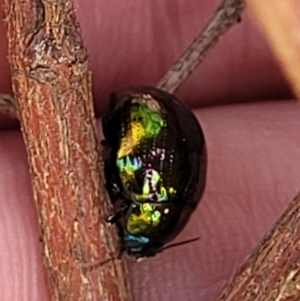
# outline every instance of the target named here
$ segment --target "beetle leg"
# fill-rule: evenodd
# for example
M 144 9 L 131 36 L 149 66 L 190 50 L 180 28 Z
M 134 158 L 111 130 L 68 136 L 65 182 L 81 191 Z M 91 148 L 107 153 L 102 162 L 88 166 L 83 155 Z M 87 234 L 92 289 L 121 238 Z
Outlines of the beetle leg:
M 103 141 L 102 139 L 101 144 L 103 147 L 102 155 L 102 159 L 104 163 L 104 170 L 106 181 L 107 179 L 106 186 L 107 190 L 109 194 L 110 199 L 112 203 L 116 202 L 121 196 L 121 191 L 118 185 L 112 172 L 111 159 L 111 153 L 112 149 L 107 143 L 104 139 Z
M 121 245 L 120 249 L 119 247 L 118 257 L 116 258 L 121 259 L 123 254 L 126 250 L 124 245 Z
M 108 186 L 106 183 L 106 187 L 109 192 L 109 196 L 112 204 L 114 204 L 121 196 L 119 187 L 114 183 L 110 183 Z
M 120 189 L 116 182 L 112 181 L 108 182 L 105 185 L 108 192 L 111 203 L 113 204 L 120 199 L 123 199 L 123 197 Z
M 115 223 L 126 214 L 128 210 L 131 203 L 131 201 L 129 200 L 124 200 L 124 201 L 121 206 L 117 212 L 107 217 L 107 219 L 106 219 L 108 223 L 113 224 Z
M 110 160 L 111 154 L 111 148 L 104 139 L 103 141 L 102 139 L 101 144 L 103 148 L 102 153 L 102 158 L 104 162 L 108 162 Z
M 118 234 L 119 238 L 119 249 L 117 258 L 120 259 L 121 259 L 123 255 L 126 251 L 125 245 L 124 242 L 124 230 L 121 224 L 119 223 L 117 223 Z

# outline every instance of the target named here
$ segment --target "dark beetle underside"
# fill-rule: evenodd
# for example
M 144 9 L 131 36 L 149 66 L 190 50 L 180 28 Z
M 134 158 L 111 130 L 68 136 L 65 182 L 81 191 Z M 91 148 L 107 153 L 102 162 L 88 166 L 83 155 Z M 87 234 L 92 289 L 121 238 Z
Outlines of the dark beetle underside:
M 110 222 L 116 222 L 119 229 L 121 244 L 121 250 L 134 257 L 152 256 L 163 249 L 164 245 L 172 239 L 181 231 L 200 199 L 204 188 L 206 168 L 205 143 L 203 133 L 196 119 L 190 110 L 173 96 L 155 88 L 141 87 L 117 91 L 111 95 L 109 112 L 102 120 L 105 139 L 104 146 L 105 175 L 107 188 L 112 202 L 115 206 L 116 213 L 110 218 Z

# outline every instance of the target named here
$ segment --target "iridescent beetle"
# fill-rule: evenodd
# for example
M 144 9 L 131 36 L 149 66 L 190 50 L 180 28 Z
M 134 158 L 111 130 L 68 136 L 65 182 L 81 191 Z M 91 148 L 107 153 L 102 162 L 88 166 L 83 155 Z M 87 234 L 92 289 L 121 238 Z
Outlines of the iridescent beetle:
M 190 110 L 173 96 L 156 88 L 144 87 L 138 87 L 130 89 L 121 90 L 111 95 L 109 113 L 102 119 L 105 141 L 103 141 L 104 149 L 103 153 L 105 178 L 108 192 L 116 212 L 108 218 L 109 222 L 117 224 L 121 242 L 120 253 L 124 252 L 135 258 L 153 256 L 164 249 L 165 244 L 171 241 L 183 228 L 201 197 L 204 188 L 206 169 L 206 157 L 204 137 L 198 122 Z

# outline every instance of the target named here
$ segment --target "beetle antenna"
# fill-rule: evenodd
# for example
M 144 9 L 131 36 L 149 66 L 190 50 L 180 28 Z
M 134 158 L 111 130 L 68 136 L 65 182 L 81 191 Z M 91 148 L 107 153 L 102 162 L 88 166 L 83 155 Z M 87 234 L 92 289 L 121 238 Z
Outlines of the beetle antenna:
M 161 249 L 161 252 L 166 250 L 167 249 L 173 248 L 178 246 L 194 242 L 200 239 L 200 237 L 195 237 L 197 238 L 191 238 L 193 239 L 186 240 L 179 242 L 168 245 L 165 247 Z
M 118 257 L 113 256 L 113 257 L 107 259 L 102 261 L 95 261 L 97 262 L 83 264 L 83 266 L 82 266 L 84 269 L 89 271 L 97 269 L 100 267 L 101 267 L 111 262 L 116 260 L 120 260 L 120 259 L 119 255 Z

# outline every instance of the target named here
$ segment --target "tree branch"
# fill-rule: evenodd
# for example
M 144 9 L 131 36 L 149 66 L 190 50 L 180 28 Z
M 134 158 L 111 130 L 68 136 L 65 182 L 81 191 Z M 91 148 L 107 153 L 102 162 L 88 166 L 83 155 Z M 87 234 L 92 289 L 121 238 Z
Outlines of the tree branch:
M 270 232 L 265 235 L 261 242 L 255 249 L 250 256 L 235 274 L 225 288 L 218 301 L 257 301 L 261 300 L 268 301 L 274 300 L 287 301 L 298 301 L 300 297 L 300 264 L 300 230 L 299 226 L 300 214 L 300 194 L 290 204 L 285 212 L 272 228 Z
M 279 301 L 298 301 L 300 298 L 300 223 L 300 193 L 288 207 L 282 216 L 265 236 L 259 245 L 255 248 L 250 256 L 235 274 L 226 286 L 218 301 L 238 301 L 242 300 L 251 301 L 269 301 L 274 300 Z M 300 23 L 298 14 L 300 7 L 299 1 L 295 0 L 278 1 L 264 0 L 266 1 L 254 0 L 248 0 L 249 4 L 258 18 L 265 33 L 270 42 L 275 55 L 279 61 L 296 95 L 300 98 L 300 36 L 299 31 Z
M 240 21 L 242 13 L 245 7 L 245 0 L 224 0 L 220 5 L 211 19 L 205 27 L 195 39 L 192 43 L 176 62 L 172 65 L 170 69 L 158 83 L 157 87 L 171 93 L 175 91 L 202 61 L 208 53 L 214 46 L 222 35 L 223 35 L 234 25 Z M 1 100 L 0 102 L 0 111 L 5 111 L 9 110 L 12 114 L 14 108 L 6 108 L 5 106 L 1 106 Z M 10 106 L 7 102 L 5 105 Z
M 208 53 L 214 46 L 222 35 L 226 33 L 230 28 L 241 20 L 241 15 L 245 7 L 245 0 L 224 0 L 218 8 L 212 18 L 201 32 L 187 49 L 171 67 L 169 70 L 158 83 L 157 87 L 170 93 L 174 92 L 202 61 Z
M 112 228 L 108 230 L 103 218 L 107 213 L 108 204 L 104 203 L 105 196 L 99 193 L 99 181 L 100 162 L 96 151 L 97 147 L 90 88 L 91 83 L 87 63 L 86 53 L 82 45 L 72 6 L 68 6 L 69 2 L 62 1 L 31 0 L 26 2 L 19 0 L 5 0 L 6 16 L 9 38 L 9 49 L 15 95 L 17 96 L 24 139 L 27 147 L 33 180 L 33 188 L 42 226 L 46 265 L 50 281 L 52 295 L 58 300 L 97 300 L 101 293 L 108 300 L 130 300 L 123 277 L 122 267 L 117 260 L 110 261 L 114 254 L 117 237 Z M 299 262 L 299 234 L 298 227 L 300 198 L 298 195 L 281 218 L 235 275 L 218 300 L 222 301 L 245 300 L 298 300 L 300 279 Z M 196 40 L 173 66 L 157 86 L 170 92 L 174 91 L 201 61 L 225 30 L 238 21 L 245 1 L 237 0 L 225 0 L 211 21 Z M 282 6 L 272 6 L 272 16 L 261 12 L 269 11 L 263 7 L 269 3 L 253 0 L 248 3 L 256 3 L 263 25 L 276 48 L 275 52 L 279 57 L 298 96 L 300 95 L 298 69 L 298 41 L 291 36 L 299 27 L 295 17 L 297 2 L 290 0 Z M 8 104 L 10 112 L 14 112 L 15 106 L 4 97 L 0 103 L 0 108 Z M 263 21 L 263 16 L 267 16 L 267 21 Z M 226 9 L 221 7 L 230 4 Z M 102 181 L 100 187 L 104 191 Z M 274 34 L 279 33 L 280 39 Z
M 114 227 L 108 227 L 105 221 L 109 206 L 105 192 L 101 172 L 91 91 L 91 76 L 88 66 L 87 56 L 80 33 L 79 26 L 76 20 L 72 1 L 58 0 L 4 0 L 4 10 L 9 42 L 9 58 L 12 72 L 13 88 L 18 104 L 21 126 L 29 160 L 34 198 L 36 203 L 40 221 L 45 263 L 52 300 L 72 301 L 102 300 L 131 300 L 122 263 L 114 258 L 117 253 L 118 238 Z

